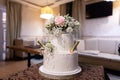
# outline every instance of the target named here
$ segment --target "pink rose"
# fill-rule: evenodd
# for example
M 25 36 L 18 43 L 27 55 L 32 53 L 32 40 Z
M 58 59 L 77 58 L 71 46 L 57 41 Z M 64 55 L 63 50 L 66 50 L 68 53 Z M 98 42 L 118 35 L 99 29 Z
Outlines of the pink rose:
M 55 18 L 55 24 L 58 25 L 62 25 L 64 22 L 65 18 L 63 16 L 59 16 Z

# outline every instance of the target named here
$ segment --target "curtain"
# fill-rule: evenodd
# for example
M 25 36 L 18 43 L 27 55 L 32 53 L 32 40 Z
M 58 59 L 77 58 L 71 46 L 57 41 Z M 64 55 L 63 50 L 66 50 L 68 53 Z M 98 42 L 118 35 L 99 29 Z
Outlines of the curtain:
M 14 2 L 10 2 L 12 1 L 7 0 L 6 10 L 7 14 L 7 29 L 6 33 L 7 31 L 6 36 L 6 45 L 11 46 L 13 45 L 13 40 L 19 37 L 20 37 L 21 27 L 21 4 Z M 6 58 L 9 59 L 13 59 L 14 55 L 12 51 L 10 50 L 5 53 L 7 53 L 6 56 L 7 54 Z
M 60 4 L 60 15 L 66 15 L 66 4 L 62 4 L 61 6 Z
M 73 17 L 79 21 L 80 22 L 80 26 L 78 30 L 75 31 L 75 37 L 78 38 L 82 38 L 82 27 L 84 26 L 85 12 L 85 4 L 84 0 L 74 0 L 74 2 L 72 4 L 72 17 Z
M 73 4 L 69 3 L 60 5 L 60 15 L 71 14 L 73 15 L 71 16 L 80 22 L 80 26 L 79 29 L 77 29 L 73 32 L 74 36 L 74 38 L 79 39 L 77 38 L 82 38 L 82 27 L 84 26 L 85 14 L 85 4 L 84 0 L 75 0 L 71 3 Z M 72 9 L 73 10 L 70 9 L 71 7 Z M 68 10 L 68 11 L 67 12 L 67 10 Z M 68 12 L 69 12 L 69 13 L 68 14 Z

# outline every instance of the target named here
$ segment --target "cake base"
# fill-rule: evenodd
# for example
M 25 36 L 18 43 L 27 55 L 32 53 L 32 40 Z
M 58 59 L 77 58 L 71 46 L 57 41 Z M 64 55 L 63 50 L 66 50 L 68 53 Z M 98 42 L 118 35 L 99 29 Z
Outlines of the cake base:
M 76 67 L 78 68 L 72 71 L 62 72 L 54 72 L 50 71 L 52 72 L 46 70 L 43 66 L 43 65 L 39 67 L 39 71 L 41 75 L 43 75 L 45 77 L 53 79 L 68 79 L 73 77 L 77 74 L 81 72 L 82 70 L 80 66 Z

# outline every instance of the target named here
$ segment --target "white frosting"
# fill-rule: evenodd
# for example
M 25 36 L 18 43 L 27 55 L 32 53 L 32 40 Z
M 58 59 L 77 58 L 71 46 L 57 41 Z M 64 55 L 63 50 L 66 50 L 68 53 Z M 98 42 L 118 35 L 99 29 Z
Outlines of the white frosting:
M 55 46 L 54 51 L 55 54 L 59 53 L 60 51 L 71 51 L 69 50 L 73 47 L 74 43 L 73 39 L 71 34 L 62 34 L 62 35 L 53 39 L 52 39 L 51 43 Z M 65 53 L 66 53 L 67 52 L 65 52 Z M 63 53 L 62 52 L 62 54 L 63 54 Z
M 73 47 L 74 43 L 73 39 L 71 34 L 62 34 L 62 45 L 64 49 L 68 51 Z
M 68 53 L 70 54 L 58 53 L 60 54 L 56 54 L 50 55 L 44 54 L 44 58 L 43 63 L 44 68 L 51 72 L 62 72 L 71 71 L 77 69 L 78 63 L 78 54 L 76 53 L 72 54 Z

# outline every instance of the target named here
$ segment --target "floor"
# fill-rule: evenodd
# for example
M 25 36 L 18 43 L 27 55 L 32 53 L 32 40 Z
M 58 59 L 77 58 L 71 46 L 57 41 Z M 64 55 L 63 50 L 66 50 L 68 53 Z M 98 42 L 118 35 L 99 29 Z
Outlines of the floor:
M 120 80 L 120 76 L 119 76 L 112 74 L 108 73 L 108 75 L 110 79 L 111 80 Z
M 10 61 L 4 62 L 0 62 L 0 78 L 2 78 L 8 76 L 10 74 L 12 74 L 25 69 L 27 68 L 27 61 L 25 60 L 21 60 L 23 61 Z M 21 65 L 22 65 L 22 66 L 21 67 Z
M 14 73 L 18 72 L 27 68 L 27 60 L 23 60 L 19 61 L 10 61 L 4 62 L 0 62 L 0 78 L 2 78 Z M 107 73 L 110 79 L 111 80 L 120 80 L 120 74 L 118 77 L 118 75 L 110 74 L 112 73 Z M 42 60 L 37 60 L 33 59 L 31 60 L 32 64 L 32 65 L 42 62 Z M 21 67 L 21 65 L 22 65 L 22 66 Z
M 120 80 L 120 71 L 117 71 L 109 69 L 105 69 L 110 79 L 111 80 Z

